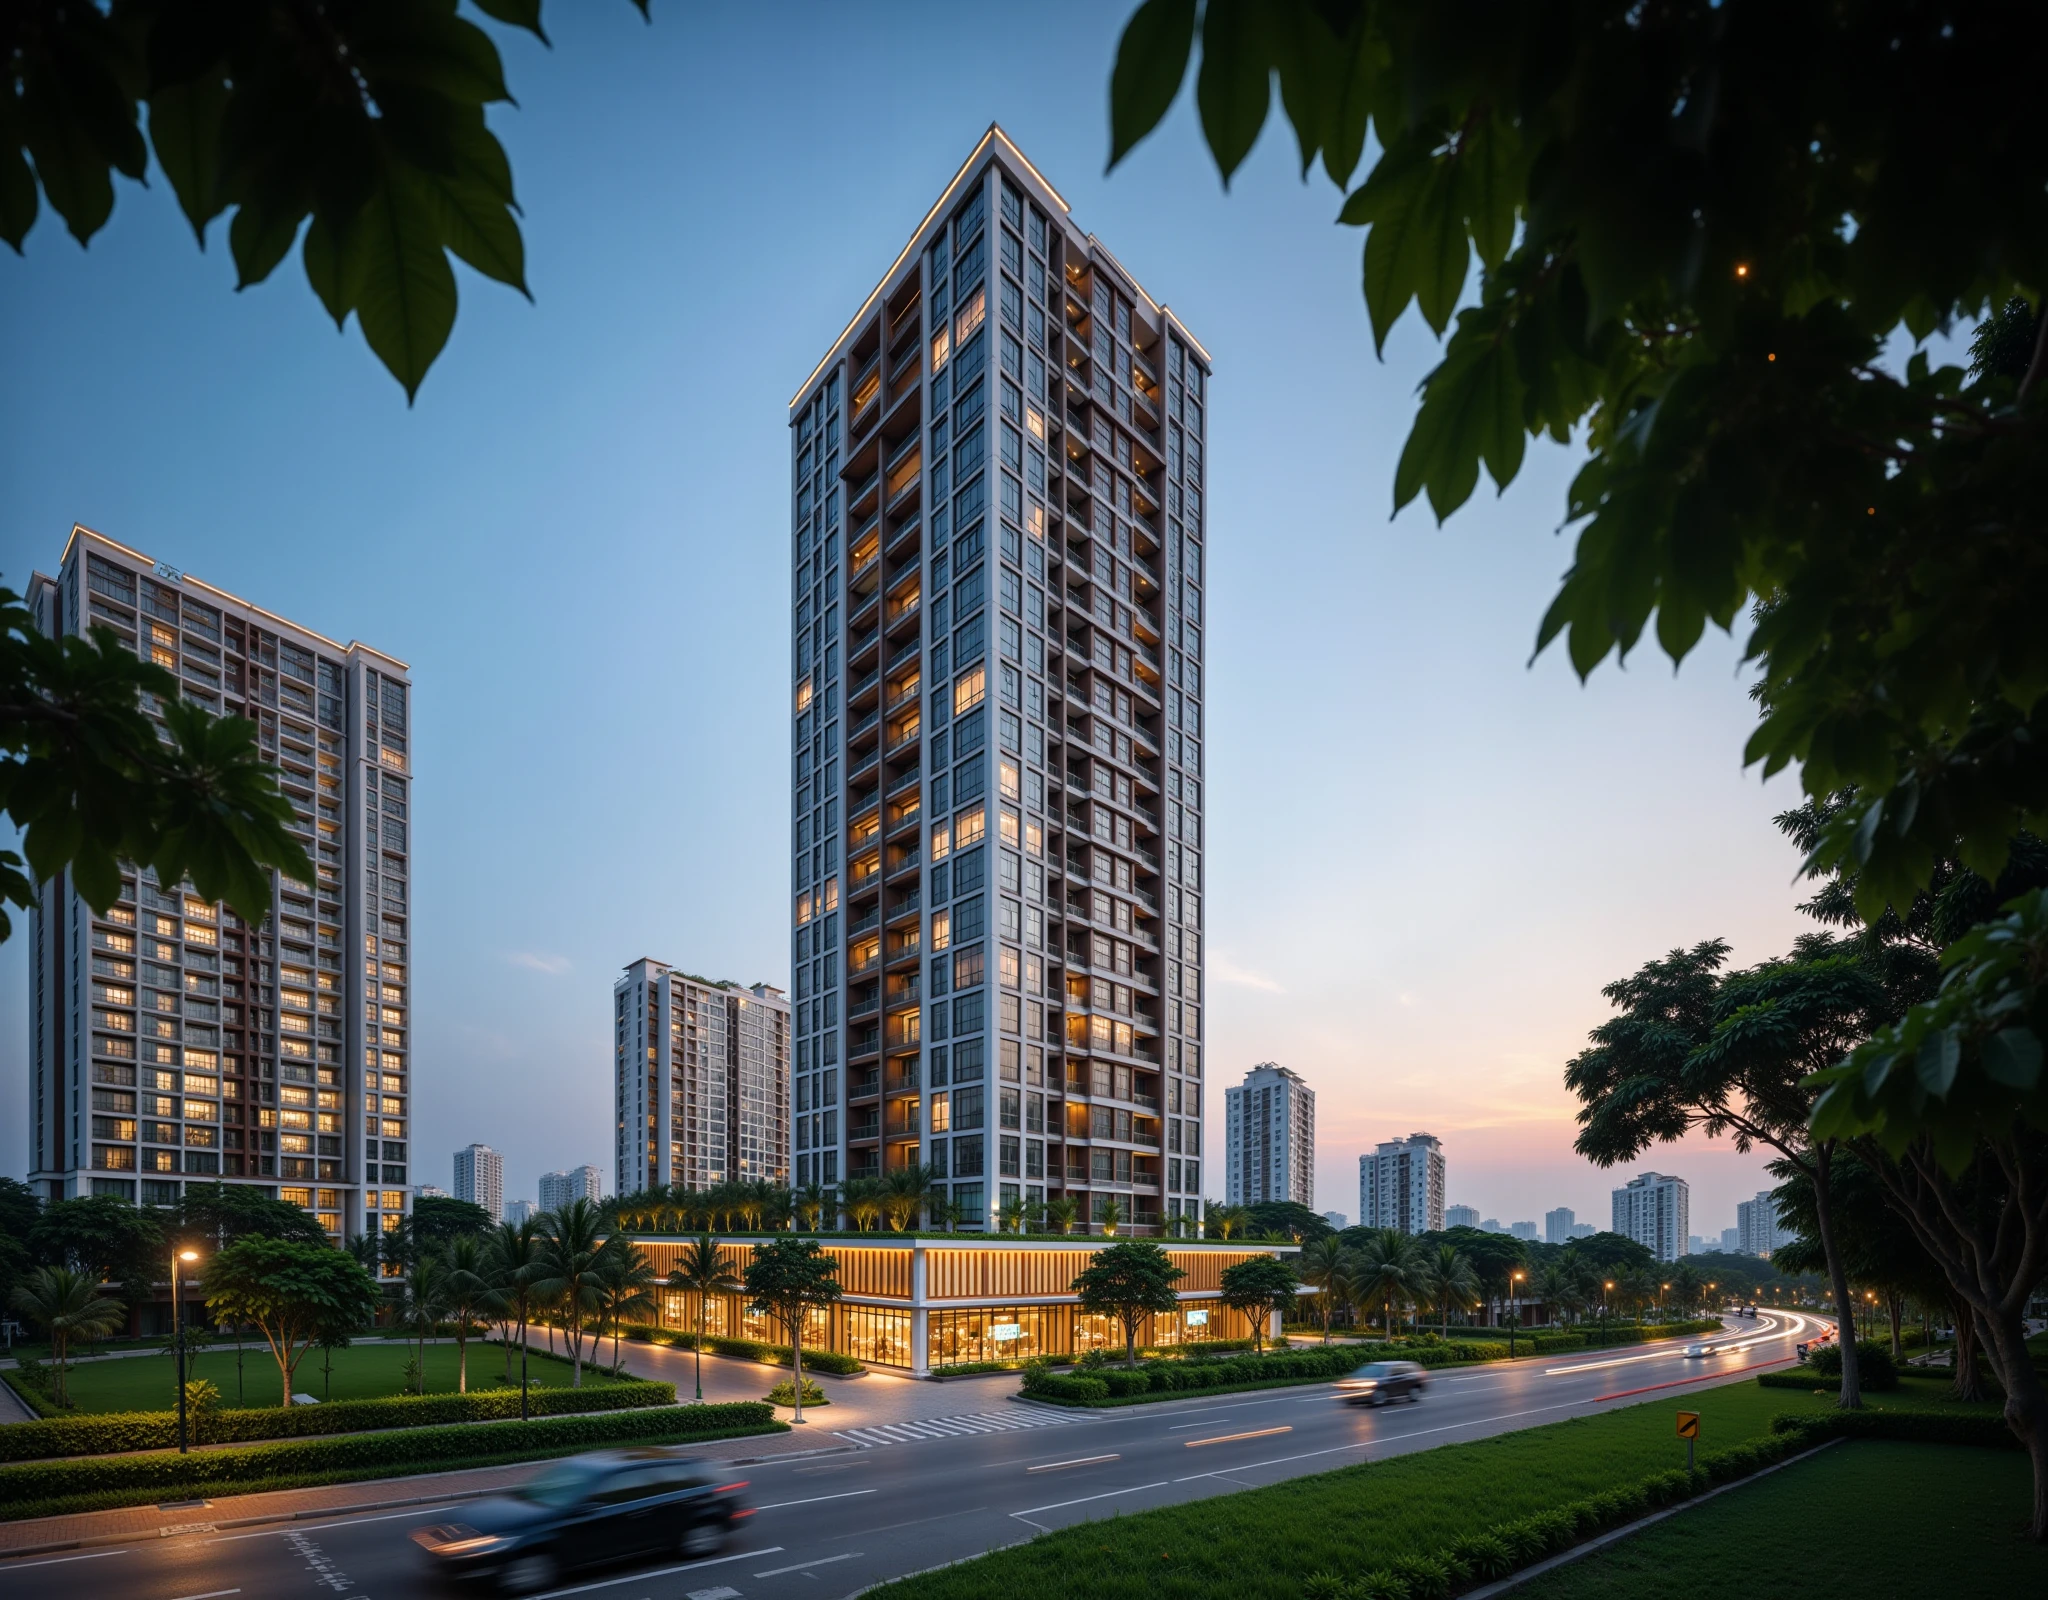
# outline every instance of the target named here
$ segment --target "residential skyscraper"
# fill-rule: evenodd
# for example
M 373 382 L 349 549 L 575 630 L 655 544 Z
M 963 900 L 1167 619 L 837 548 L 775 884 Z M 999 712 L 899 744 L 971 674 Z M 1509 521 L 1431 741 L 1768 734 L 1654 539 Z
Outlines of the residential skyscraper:
M 1560 1207 L 1544 1213 L 1544 1241 L 1549 1244 L 1562 1245 L 1570 1240 L 1576 1220 L 1574 1211 L 1567 1207 Z
M 294 811 L 292 829 L 315 864 L 315 884 L 272 878 L 270 914 L 253 928 L 225 906 L 125 865 L 117 903 L 96 916 L 62 871 L 41 886 L 31 916 L 30 1180 L 44 1199 L 104 1193 L 148 1205 L 175 1204 L 187 1179 L 251 1183 L 316 1213 L 330 1237 L 395 1228 L 408 1208 L 410 1109 L 410 680 L 404 663 L 360 643 L 341 644 L 83 527 L 73 527 L 55 577 L 35 574 L 27 597 L 39 630 L 56 639 L 108 627 L 124 646 L 180 677 L 182 697 L 215 713 L 248 717 Z
M 557 1211 L 574 1199 L 585 1198 L 595 1203 L 603 1199 L 600 1169 L 587 1164 L 565 1172 L 560 1171 L 543 1174 L 538 1181 L 539 1208 L 547 1213 Z
M 1533 1220 L 1523 1220 L 1510 1223 L 1507 1230 L 1511 1236 L 1521 1240 L 1532 1242 L 1537 1240 L 1539 1233 L 1537 1225 Z
M 1467 1227 L 1476 1228 L 1480 1226 L 1480 1215 L 1477 1208 L 1466 1205 L 1450 1205 L 1445 1210 L 1445 1227 Z
M 630 965 L 614 986 L 618 1184 L 621 1194 L 680 1185 L 696 1191 L 736 1179 L 789 1181 L 790 1085 L 790 1007 L 783 991 L 761 983 L 745 989 L 735 983 L 698 978 L 645 958 Z
M 474 1143 L 467 1148 L 454 1153 L 454 1195 L 458 1199 L 482 1206 L 496 1222 L 503 1219 L 502 1155 L 487 1145 Z
M 1225 1090 L 1225 1201 L 1235 1206 L 1288 1200 L 1312 1208 L 1314 1198 L 1315 1148 L 1315 1094 L 1297 1073 L 1272 1063 L 1253 1066 L 1241 1084 Z
M 1739 1222 L 1737 1226 L 1726 1228 L 1721 1231 L 1719 1246 L 1721 1253 L 1739 1253 L 1741 1232 Z
M 1340 1232 L 1344 1230 L 1349 1222 L 1346 1214 L 1335 1210 L 1327 1210 L 1322 1213 L 1323 1220 L 1336 1230 Z
M 1649 1248 L 1658 1260 L 1671 1263 L 1687 1253 L 1689 1233 L 1689 1187 L 1684 1179 L 1647 1171 L 1612 1192 L 1612 1230 Z
M 515 1199 L 505 1203 L 503 1221 L 517 1226 L 523 1224 L 538 1212 L 539 1208 L 534 1200 Z
M 1749 1201 L 1739 1202 L 1737 1207 L 1736 1248 L 1740 1253 L 1766 1257 L 1773 1253 L 1781 1241 L 1776 1204 L 1771 1191 L 1760 1191 Z
M 1445 1228 L 1445 1190 L 1446 1168 L 1440 1140 L 1427 1133 L 1415 1133 L 1406 1138 L 1379 1143 L 1374 1152 L 1360 1156 L 1360 1213 L 1362 1225 L 1371 1228 L 1393 1228 L 1412 1235 Z
M 791 401 L 794 1180 L 836 1183 L 924 1162 L 975 1228 L 989 1225 L 1005 1201 L 1071 1196 L 1093 1220 L 1113 1201 L 1139 1230 L 1200 1211 L 1202 1086 L 1204 421 L 1210 360 L 1198 341 L 1129 274 L 999 128 L 991 127 Z

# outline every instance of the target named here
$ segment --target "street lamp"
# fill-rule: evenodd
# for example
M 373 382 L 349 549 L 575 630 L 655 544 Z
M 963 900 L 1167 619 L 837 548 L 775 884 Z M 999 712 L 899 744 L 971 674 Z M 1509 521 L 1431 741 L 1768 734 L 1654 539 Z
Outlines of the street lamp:
M 1510 1360 L 1515 1359 L 1515 1340 L 1519 1322 L 1519 1285 L 1524 1277 L 1523 1271 L 1517 1270 L 1511 1274 Z
M 173 1249 L 171 1260 L 171 1296 L 173 1304 L 175 1363 L 176 1367 L 178 1448 L 181 1453 L 189 1453 L 187 1416 L 185 1327 L 183 1319 L 179 1262 L 194 1262 L 199 1258 L 196 1249 Z
M 1605 1280 L 1601 1311 L 1601 1347 L 1605 1346 L 1605 1320 L 1608 1313 L 1608 1298 L 1615 1286 L 1613 1280 Z

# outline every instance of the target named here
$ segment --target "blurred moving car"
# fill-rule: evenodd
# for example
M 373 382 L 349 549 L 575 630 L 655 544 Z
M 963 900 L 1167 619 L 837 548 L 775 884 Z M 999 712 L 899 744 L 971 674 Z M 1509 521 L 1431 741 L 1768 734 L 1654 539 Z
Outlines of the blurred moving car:
M 1365 1364 L 1335 1385 L 1348 1403 L 1379 1406 L 1401 1397 L 1418 1402 L 1427 1386 L 1426 1369 L 1412 1361 L 1382 1361 Z
M 1794 1345 L 1797 1354 L 1803 1361 L 1811 1353 L 1834 1343 L 1837 1336 L 1837 1330 L 1833 1328 L 1826 1328 L 1811 1339 Z
M 1719 1344 L 1713 1341 L 1700 1341 L 1687 1345 L 1684 1351 L 1684 1357 L 1689 1358 L 1704 1357 L 1715 1353 L 1721 1348 Z
M 568 1573 L 602 1564 L 654 1557 L 703 1558 L 723 1548 L 736 1522 L 749 1514 L 739 1497 L 746 1481 L 726 1481 L 721 1465 L 650 1447 L 590 1453 L 561 1460 L 506 1496 L 480 1500 L 462 1509 L 462 1520 L 419 1529 L 412 1536 L 439 1575 L 461 1581 L 486 1581 L 503 1593 L 522 1594 L 548 1588 Z

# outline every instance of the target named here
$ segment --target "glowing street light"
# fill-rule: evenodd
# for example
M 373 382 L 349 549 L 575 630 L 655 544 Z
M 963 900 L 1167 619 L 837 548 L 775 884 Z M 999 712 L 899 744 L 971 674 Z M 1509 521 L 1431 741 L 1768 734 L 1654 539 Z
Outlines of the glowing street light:
M 173 1249 L 171 1260 L 171 1294 L 174 1319 L 178 1446 L 180 1453 L 189 1453 L 187 1416 L 185 1320 L 182 1313 L 182 1295 L 179 1271 L 179 1262 L 192 1263 L 199 1259 L 198 1252 L 190 1248 Z

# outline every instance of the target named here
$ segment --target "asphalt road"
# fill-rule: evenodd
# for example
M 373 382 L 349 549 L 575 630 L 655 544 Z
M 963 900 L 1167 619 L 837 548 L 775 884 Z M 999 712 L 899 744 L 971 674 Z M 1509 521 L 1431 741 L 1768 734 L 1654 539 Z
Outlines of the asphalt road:
M 956 1433 L 823 1455 L 800 1455 L 742 1468 L 753 1513 L 725 1553 L 704 1562 L 579 1573 L 550 1594 L 605 1600 L 831 1600 L 880 1581 L 969 1557 L 1077 1522 L 1276 1483 L 1295 1476 L 1597 1412 L 1656 1393 L 1672 1397 L 1759 1364 L 1792 1358 L 1791 1344 L 1814 1319 L 1770 1313 L 1728 1324 L 1739 1344 L 1710 1357 L 1685 1359 L 1682 1343 L 1441 1372 L 1421 1402 L 1374 1409 L 1344 1404 L 1324 1385 L 1080 1414 L 1007 1402 L 1040 1426 Z M 461 1520 L 459 1504 L 220 1534 L 197 1534 L 0 1563 L 0 1592 L 9 1600 L 70 1600 L 82 1586 L 100 1600 L 391 1600 L 439 1594 L 408 1534 L 423 1523 Z M 810 1423 L 820 1450 L 847 1443 L 821 1421 Z

